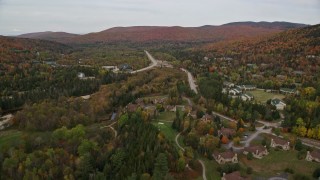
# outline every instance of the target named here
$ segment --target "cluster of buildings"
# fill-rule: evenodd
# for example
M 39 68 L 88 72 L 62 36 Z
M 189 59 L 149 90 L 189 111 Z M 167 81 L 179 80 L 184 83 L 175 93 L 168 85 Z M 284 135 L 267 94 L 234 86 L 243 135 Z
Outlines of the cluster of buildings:
M 250 101 L 254 100 L 254 96 L 248 92 L 246 91 L 252 91 L 256 89 L 256 86 L 252 85 L 236 85 L 233 83 L 228 82 L 224 82 L 224 86 L 223 93 L 228 94 L 233 97 L 238 97 L 242 99 L 244 101 Z
M 160 110 L 162 109 L 164 111 L 175 112 L 179 109 L 180 111 L 185 112 L 189 114 L 191 114 L 192 110 L 192 107 L 188 105 L 169 105 L 168 102 L 168 97 L 157 97 L 150 99 L 146 99 L 138 98 L 134 103 L 130 103 L 126 106 L 125 110 L 126 112 L 131 113 L 136 112 L 139 108 L 142 110 L 146 111 L 148 114 L 153 115 L 158 115 Z
M 250 93 L 248 92 L 255 90 L 256 90 L 256 86 L 252 85 L 235 85 L 234 83 L 228 82 L 224 82 L 224 86 L 223 93 L 227 94 L 233 97 L 238 97 L 242 99 L 244 101 L 250 101 L 254 100 L 254 96 Z M 277 110 L 284 110 L 286 106 L 286 104 L 284 101 L 277 98 L 271 100 L 271 105 L 275 106 Z M 282 88 L 276 92 L 278 92 L 282 94 L 289 95 L 294 95 L 299 93 L 296 89 Z M 272 92 L 275 90 L 266 90 L 266 92 Z

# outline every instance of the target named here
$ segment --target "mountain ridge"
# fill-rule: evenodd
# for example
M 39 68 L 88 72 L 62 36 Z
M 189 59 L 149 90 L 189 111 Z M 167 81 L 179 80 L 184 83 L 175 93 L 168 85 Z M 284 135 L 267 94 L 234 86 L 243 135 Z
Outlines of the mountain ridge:
M 187 42 L 192 41 L 212 41 L 212 42 L 231 39 L 264 35 L 275 33 L 294 28 L 299 28 L 308 26 L 309 25 L 295 23 L 283 22 L 256 22 L 248 21 L 244 22 L 236 22 L 224 24 L 219 26 L 207 25 L 196 27 L 168 26 L 142 26 L 114 27 L 98 32 L 94 32 L 82 35 L 78 35 L 64 32 L 49 32 L 51 31 L 25 34 L 17 36 L 18 37 L 37 39 L 50 40 L 62 43 L 71 44 L 79 44 L 124 41 L 139 42 L 162 41 L 185 41 Z

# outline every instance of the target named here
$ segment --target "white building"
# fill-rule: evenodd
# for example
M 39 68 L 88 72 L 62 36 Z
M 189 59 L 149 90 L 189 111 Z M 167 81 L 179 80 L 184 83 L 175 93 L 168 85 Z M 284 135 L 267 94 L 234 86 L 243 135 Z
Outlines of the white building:
M 284 110 L 286 106 L 286 102 L 285 104 L 282 100 L 278 99 L 272 99 L 271 101 L 271 105 L 275 106 L 277 110 Z

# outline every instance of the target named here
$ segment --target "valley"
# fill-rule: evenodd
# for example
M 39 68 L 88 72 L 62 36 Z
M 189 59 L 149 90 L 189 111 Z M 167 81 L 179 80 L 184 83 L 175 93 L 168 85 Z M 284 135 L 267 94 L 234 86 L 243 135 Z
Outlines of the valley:
M 227 24 L 220 26 L 205 26 L 193 28 L 173 27 L 119 27 L 96 33 L 81 35 L 51 32 L 27 34 L 16 37 L 0 37 L 1 44 L 0 69 L 0 111 L 1 115 L 0 128 L 0 179 L 116 179 L 231 179 L 315 179 L 319 171 L 320 127 L 320 73 L 320 29 L 319 25 L 310 26 L 291 23 L 244 22 Z

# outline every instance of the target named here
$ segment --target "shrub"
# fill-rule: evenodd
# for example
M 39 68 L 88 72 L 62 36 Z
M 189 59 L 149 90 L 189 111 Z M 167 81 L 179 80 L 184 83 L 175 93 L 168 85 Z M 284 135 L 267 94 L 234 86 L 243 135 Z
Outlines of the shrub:
M 285 171 L 286 172 L 292 174 L 294 174 L 294 170 L 290 168 L 286 168 Z
M 252 160 L 253 159 L 253 155 L 250 151 L 247 155 L 247 159 L 250 160 Z
M 319 168 L 315 169 L 315 171 L 313 173 L 313 177 L 317 179 L 318 178 L 320 177 L 320 168 Z
M 310 178 L 305 175 L 299 174 L 297 174 L 293 176 L 293 179 L 296 180 L 310 180 L 308 179 Z
M 304 159 L 306 155 L 306 153 L 307 153 L 305 149 L 304 149 L 300 151 L 299 151 L 297 155 L 297 158 L 300 160 Z
M 304 148 L 302 143 L 300 139 L 297 139 L 295 146 L 295 149 L 298 151 L 300 151 Z
M 252 174 L 253 169 L 250 167 L 248 167 L 246 171 L 247 174 Z

